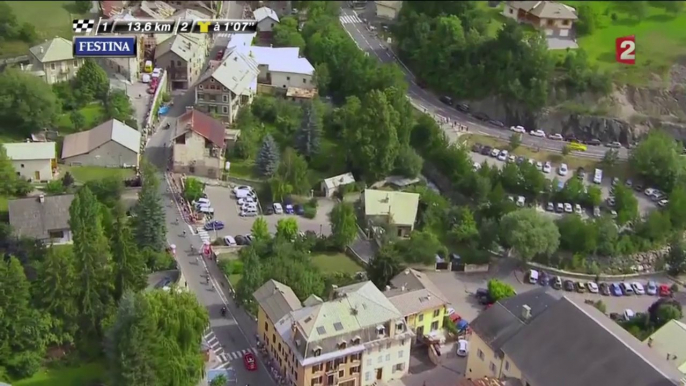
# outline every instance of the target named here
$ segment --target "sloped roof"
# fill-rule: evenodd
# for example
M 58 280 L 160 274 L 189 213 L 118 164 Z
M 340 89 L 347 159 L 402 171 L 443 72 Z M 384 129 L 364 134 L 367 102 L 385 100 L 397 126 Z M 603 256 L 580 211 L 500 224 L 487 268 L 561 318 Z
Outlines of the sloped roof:
M 212 67 L 198 80 L 198 84 L 203 82 L 211 77 L 237 95 L 244 95 L 246 91 L 251 90 L 251 86 L 257 79 L 259 72 L 257 64 L 253 59 L 241 52 L 241 49 L 236 48 L 229 51 L 220 63 Z
M 39 239 L 49 239 L 49 231 L 69 229 L 69 208 L 74 198 L 74 194 L 64 194 L 66 195 L 44 196 L 44 202 L 41 203 L 39 197 L 31 197 L 13 200 L 8 201 L 9 220 L 15 236 L 24 237 L 29 237 Z
M 538 17 L 544 19 L 557 19 L 574 20 L 578 19 L 575 9 L 564 4 L 552 1 L 510 1 L 506 3 L 511 7 L 516 9 L 520 9 Z
M 369 326 L 374 327 L 390 320 L 399 319 L 403 316 L 395 307 L 371 281 L 363 282 L 336 289 L 336 299 L 310 307 L 310 312 L 296 321 L 308 342 L 321 340 L 326 338 L 359 330 Z
M 169 52 L 173 52 L 182 59 L 187 62 L 192 60 L 196 53 L 201 47 L 198 38 L 189 34 L 179 34 L 181 35 L 176 35 L 161 42 L 155 49 L 155 59 L 159 58 Z
M 681 373 L 686 374 L 686 324 L 676 320 L 671 320 L 664 325 L 644 341 L 645 344 L 664 358 L 670 357 L 667 361 L 672 363 L 678 368 Z
M 280 21 L 278 16 L 275 11 L 270 8 L 266 7 L 262 7 L 257 9 L 253 12 L 253 14 L 254 18 L 259 22 L 260 22 L 267 18 L 270 18 L 275 21 L 278 22 Z
M 253 295 L 258 304 L 264 311 L 272 322 L 275 323 L 291 312 L 302 308 L 300 301 L 290 287 L 275 280 L 269 280 L 256 290 Z M 287 328 L 290 329 L 290 323 Z
M 56 143 L 52 142 L 23 142 L 19 143 L 8 143 L 2 144 L 5 148 L 8 157 L 13 160 L 50 160 L 56 158 Z
M 224 133 L 225 129 L 224 125 L 219 121 L 204 113 L 194 109 L 192 109 L 178 118 L 177 128 L 181 130 L 177 133 L 176 137 L 183 135 L 189 130 L 193 131 L 213 143 L 218 147 L 223 148 L 225 143 Z
M 64 159 L 79 155 L 86 154 L 110 141 L 113 141 L 138 154 L 140 151 L 141 137 L 141 133 L 137 130 L 115 119 L 112 119 L 90 130 L 72 134 L 65 136 L 62 151 L 62 159 Z
M 390 191 L 370 189 L 366 189 L 364 193 L 365 211 L 365 216 L 390 216 L 393 224 L 404 225 L 414 225 L 417 213 L 419 201 L 419 194 L 394 191 Z
M 357 182 L 351 172 L 343 174 L 328 178 L 323 181 L 327 189 L 331 190 L 340 186 L 351 184 Z
M 300 56 L 299 47 L 264 47 L 254 46 L 250 48 L 250 57 L 254 58 L 258 65 L 265 65 L 269 67 L 269 71 L 274 72 L 284 72 L 297 74 L 314 75 L 314 68 L 310 62 L 305 58 Z
M 404 315 L 409 315 L 431 309 L 434 309 L 449 303 L 447 299 L 436 285 L 424 274 L 413 269 L 408 269 L 395 276 L 390 282 L 392 289 L 384 292 L 394 306 Z
M 536 385 L 576 386 L 581 385 L 626 386 L 669 386 L 678 385 L 683 375 L 674 366 L 633 336 L 622 327 L 591 305 L 579 304 L 564 296 L 547 310 L 541 314 L 503 345 L 502 350 L 526 376 L 530 383 Z
M 34 55 L 39 62 L 45 63 L 68 60 L 73 60 L 73 45 L 71 41 L 60 37 L 57 37 L 30 48 L 30 52 Z

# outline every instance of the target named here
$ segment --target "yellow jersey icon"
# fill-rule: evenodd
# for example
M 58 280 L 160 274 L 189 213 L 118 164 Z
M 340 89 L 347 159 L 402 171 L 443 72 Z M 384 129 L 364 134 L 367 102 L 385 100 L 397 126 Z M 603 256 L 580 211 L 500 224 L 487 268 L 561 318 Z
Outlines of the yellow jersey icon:
M 199 27 L 200 31 L 200 33 L 209 33 L 209 28 L 212 24 L 212 21 L 196 21 L 196 23 Z

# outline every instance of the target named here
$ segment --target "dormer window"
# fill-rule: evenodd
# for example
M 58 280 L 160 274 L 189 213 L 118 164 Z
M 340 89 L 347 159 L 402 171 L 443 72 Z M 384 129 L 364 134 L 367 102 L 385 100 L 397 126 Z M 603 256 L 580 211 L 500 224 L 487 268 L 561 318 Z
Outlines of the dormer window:
M 376 327 L 376 331 L 378 335 L 383 335 L 385 332 L 385 327 L 383 325 L 379 325 Z
M 318 347 L 313 350 L 313 355 L 316 357 L 320 356 L 322 352 L 322 351 L 321 347 Z
M 396 325 L 396 329 L 398 332 L 402 332 L 404 329 L 404 324 L 402 322 L 398 322 Z
M 338 346 L 340 350 L 341 349 L 345 349 L 347 347 L 347 343 L 345 341 L 341 341 Z
M 352 344 L 355 345 L 359 345 L 361 341 L 361 338 L 359 336 L 355 336 L 352 340 Z
M 202 89 L 203 91 L 204 87 L 203 85 L 199 85 L 198 87 L 201 91 Z

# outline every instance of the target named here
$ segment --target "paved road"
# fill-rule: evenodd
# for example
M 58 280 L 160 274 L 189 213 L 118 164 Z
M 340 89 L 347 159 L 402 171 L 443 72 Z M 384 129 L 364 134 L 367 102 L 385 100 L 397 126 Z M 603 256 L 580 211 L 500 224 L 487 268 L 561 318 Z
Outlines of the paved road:
M 468 125 L 471 131 L 505 139 L 509 139 L 511 133 L 506 130 L 485 124 L 466 114 L 461 113 L 456 110 L 445 105 L 439 101 L 438 97 L 419 87 L 415 81 L 415 77 L 409 70 L 391 51 L 388 44 L 377 37 L 375 33 L 370 32 L 362 21 L 351 8 L 342 8 L 340 20 L 344 28 L 360 49 L 379 59 L 383 63 L 398 63 L 405 74 L 408 81 L 408 97 L 412 100 L 416 107 L 441 116 L 462 124 Z M 565 145 L 563 142 L 526 136 L 522 136 L 522 145 L 533 147 L 539 147 L 544 151 L 560 152 Z M 598 159 L 602 159 L 607 149 L 597 146 L 588 146 L 588 150 L 584 152 L 573 152 L 578 156 Z M 629 158 L 627 149 L 621 148 L 618 155 L 622 159 Z
M 227 285 L 215 264 L 210 262 L 196 261 L 196 257 L 190 255 L 190 248 L 193 244 L 197 250 L 202 244 L 198 236 L 190 234 L 188 224 L 174 224 L 180 216 L 176 206 L 171 204 L 171 197 L 167 190 L 167 184 L 161 184 L 161 191 L 165 198 L 165 207 L 168 232 L 168 243 L 177 245 L 177 259 L 179 267 L 187 281 L 189 288 L 203 305 L 207 307 L 210 317 L 210 325 L 212 332 L 222 349 L 214 350 L 224 354 L 221 359 L 226 359 L 225 367 L 232 366 L 236 371 L 239 384 L 264 385 L 275 385 L 263 363 L 259 363 L 257 372 L 248 372 L 242 364 L 242 353 L 255 346 L 256 327 L 253 319 L 235 305 L 225 290 Z M 171 139 L 171 130 L 159 130 L 151 137 L 146 150 L 146 157 L 163 170 L 169 155 L 165 146 Z M 169 116 L 176 117 L 184 112 L 184 104 L 176 102 Z M 229 311 L 227 317 L 221 317 L 221 306 L 226 306 Z M 206 266 L 210 274 L 209 285 L 204 277 Z M 183 96 L 178 100 L 186 100 L 189 96 Z

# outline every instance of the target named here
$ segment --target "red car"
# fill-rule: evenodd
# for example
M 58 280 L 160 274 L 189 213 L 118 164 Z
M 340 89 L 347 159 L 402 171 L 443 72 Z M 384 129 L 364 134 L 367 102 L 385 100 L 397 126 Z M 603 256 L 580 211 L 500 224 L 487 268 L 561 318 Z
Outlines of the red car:
M 256 360 L 253 354 L 249 352 L 243 356 L 245 366 L 248 371 L 256 371 L 257 369 L 257 365 Z
M 659 290 L 658 292 L 659 296 L 664 297 L 672 296 L 671 295 L 671 290 L 669 286 L 664 284 L 660 284 L 662 285 L 659 285 Z
M 225 51 L 222 50 L 218 51 L 216 56 L 216 60 L 222 60 L 224 53 L 224 52 Z

